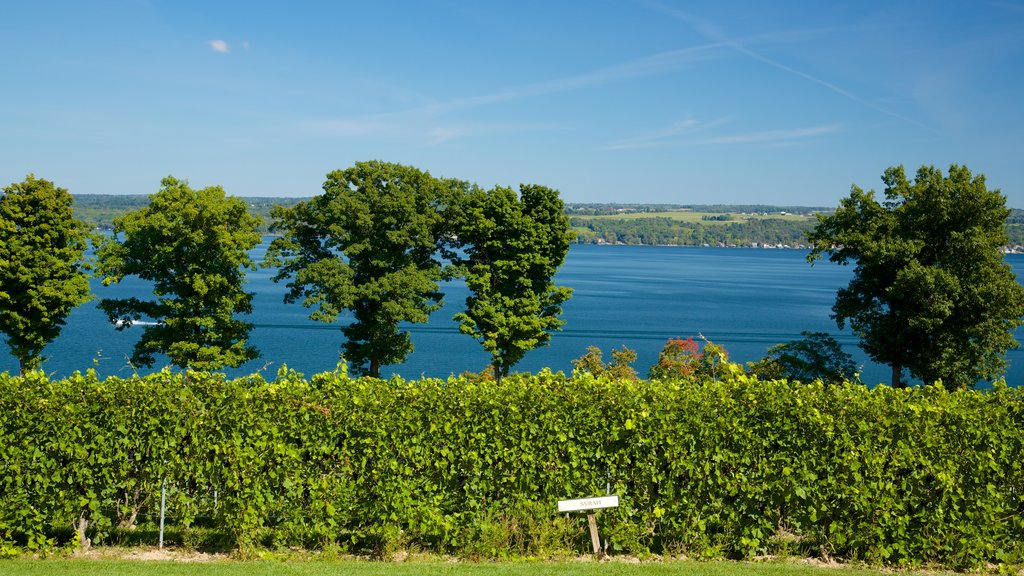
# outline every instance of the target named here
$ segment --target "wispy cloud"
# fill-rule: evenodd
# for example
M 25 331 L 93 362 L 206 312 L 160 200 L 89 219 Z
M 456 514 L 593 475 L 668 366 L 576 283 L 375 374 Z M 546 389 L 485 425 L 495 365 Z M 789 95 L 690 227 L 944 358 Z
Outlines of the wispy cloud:
M 691 137 L 696 134 L 727 123 L 730 118 L 721 118 L 708 122 L 701 122 L 689 116 L 684 119 L 673 122 L 666 127 L 633 137 L 627 138 L 608 145 L 606 149 L 613 150 L 640 149 L 678 145 L 681 141 L 681 137 Z
M 468 122 L 466 123 L 445 123 L 434 126 L 430 131 L 430 138 L 427 143 L 431 145 L 438 145 L 453 140 L 471 137 L 489 136 L 515 134 L 550 132 L 565 129 L 562 125 L 556 123 L 536 122 Z
M 994 7 L 1020 13 L 1024 13 L 1024 3 L 1003 1 L 994 1 L 989 4 Z
M 688 118 L 657 131 L 620 141 L 607 146 L 611 150 L 621 150 L 670 147 L 748 145 L 756 144 L 772 146 L 787 146 L 839 131 L 843 127 L 837 123 L 817 126 L 759 131 L 703 137 L 698 137 L 702 133 L 727 124 L 732 120 L 726 117 L 709 122 L 701 122 Z
M 744 39 L 731 37 L 714 22 L 659 3 L 651 3 L 650 6 L 659 11 L 683 22 L 700 35 L 718 45 L 726 46 L 750 58 L 823 87 L 832 92 L 875 111 L 917 126 L 923 129 L 934 132 L 932 128 L 912 118 L 906 116 L 866 99 L 822 78 L 792 67 L 754 51 L 748 47 L 749 41 Z M 793 34 L 802 34 L 799 30 Z
M 768 41 L 789 41 L 807 36 L 810 31 L 778 32 L 748 37 L 732 38 L 723 33 L 714 23 L 666 8 L 675 17 L 684 19 L 710 41 L 704 44 L 656 53 L 585 72 L 539 82 L 528 83 L 491 92 L 436 101 L 412 108 L 383 113 L 336 119 L 325 119 L 304 123 L 305 129 L 341 137 L 369 137 L 416 140 L 428 145 L 435 145 L 473 136 L 521 131 L 517 124 L 460 123 L 451 118 L 459 112 L 550 95 L 576 91 L 671 73 L 693 64 L 729 57 L 737 51 L 825 86 L 865 105 L 880 109 L 879 105 L 864 101 L 838 87 L 763 57 L 749 50 L 745 45 Z M 647 148 L 670 145 L 687 145 L 681 137 L 720 126 L 729 120 L 723 118 L 707 122 L 684 119 L 662 130 L 611 143 L 609 149 Z M 551 130 L 551 125 L 536 125 L 529 130 Z M 781 136 L 784 131 L 776 131 L 774 136 Z M 714 143 L 713 138 L 704 142 Z
M 431 107 L 434 112 L 444 112 L 536 97 L 551 94 L 572 91 L 590 87 L 610 84 L 641 77 L 657 76 L 695 62 L 718 58 L 724 45 L 718 42 L 704 45 L 662 52 L 581 74 L 520 86 L 489 94 L 456 99 Z
M 209 40 L 208 43 L 209 47 L 215 52 L 220 53 L 229 53 L 229 46 L 227 42 L 219 39 Z
M 536 132 L 548 132 L 565 128 L 561 125 L 553 123 L 535 122 L 476 122 L 454 121 L 429 117 L 418 117 L 413 114 L 406 114 L 400 118 L 396 113 L 348 119 L 307 122 L 301 126 L 306 131 L 332 137 L 351 138 L 374 138 L 416 141 L 423 145 L 434 146 L 460 139 L 484 136 Z
M 372 117 L 325 120 L 304 123 L 302 128 L 315 132 L 342 137 L 362 137 L 374 135 L 387 135 L 396 124 L 383 118 L 379 119 Z
M 591 71 L 540 82 L 524 84 L 489 93 L 433 102 L 411 109 L 344 119 L 330 119 L 306 123 L 306 128 L 339 136 L 354 136 L 407 137 L 414 132 L 424 141 L 435 144 L 482 133 L 506 133 L 514 131 L 552 129 L 551 124 L 495 123 L 477 124 L 455 128 L 442 119 L 453 113 L 494 105 L 578 90 L 621 82 L 636 78 L 660 75 L 696 62 L 720 57 L 725 46 L 715 43 L 662 52 Z M 449 127 L 438 128 L 443 124 Z
M 771 130 L 719 136 L 689 142 L 693 145 L 734 145 L 755 144 L 786 145 L 836 132 L 841 129 L 840 123 L 827 125 L 790 129 Z

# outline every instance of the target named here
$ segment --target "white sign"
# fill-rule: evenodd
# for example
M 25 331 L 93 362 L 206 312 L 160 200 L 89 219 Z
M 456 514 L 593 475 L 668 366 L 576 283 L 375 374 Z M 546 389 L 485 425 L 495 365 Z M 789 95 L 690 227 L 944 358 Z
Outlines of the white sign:
M 620 498 L 616 495 L 608 496 L 558 501 L 558 512 L 582 511 L 618 507 Z

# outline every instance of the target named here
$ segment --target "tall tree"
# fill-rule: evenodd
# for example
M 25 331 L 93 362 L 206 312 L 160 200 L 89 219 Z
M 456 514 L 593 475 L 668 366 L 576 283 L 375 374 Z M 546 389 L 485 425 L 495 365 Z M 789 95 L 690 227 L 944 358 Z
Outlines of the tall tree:
M 423 323 L 442 303 L 438 282 L 442 276 L 441 249 L 449 236 L 443 210 L 448 205 L 450 192 L 457 183 L 441 180 L 413 167 L 371 160 L 328 174 L 323 194 L 289 208 L 275 207 L 273 229 L 283 234 L 270 245 L 265 264 L 279 267 L 273 281 L 288 280 L 285 302 L 302 301 L 304 306 L 314 309 L 309 318 L 332 323 L 345 309 L 351 312 L 354 320 L 341 329 L 345 335 L 344 356 L 355 372 L 379 377 L 382 366 L 402 362 L 414 348 L 408 332 L 399 328 L 399 322 Z
M 952 165 L 947 176 L 934 167 L 920 167 L 914 182 L 908 181 L 902 166 L 887 169 L 883 176 L 886 201 L 879 203 L 873 194 L 854 186 L 833 215 L 823 216 L 808 237 L 814 247 L 808 257 L 810 263 L 827 253 L 831 262 L 856 264 L 852 281 L 837 293 L 832 315 L 841 329 L 848 321 L 871 359 L 892 367 L 892 386 L 904 386 L 903 370 L 926 382 L 941 380 L 949 388 L 971 387 L 980 379 L 996 378 L 1005 371 L 1004 352 L 1018 345 L 1013 335 L 1024 314 L 1024 288 L 1017 281 L 1000 248 L 1008 242 L 1004 225 L 1009 214 L 1004 197 L 998 190 L 987 190 L 984 175 L 973 176 L 966 167 Z
M 467 194 L 458 208 L 457 234 L 462 250 L 456 260 L 470 290 L 465 312 L 455 315 L 462 332 L 476 338 L 491 355 L 491 364 L 495 377 L 500 380 L 529 351 L 548 342 L 552 331 L 559 329 L 565 322 L 559 318 L 562 303 L 571 296 L 572 289 L 554 285 L 553 277 L 568 252 L 571 234 L 563 203 L 556 190 L 537 185 L 521 185 L 519 196 L 512 188 L 498 187 L 488 191 L 476 189 Z
M 98 251 L 100 273 L 105 286 L 120 281 L 127 276 L 135 276 L 153 283 L 154 300 L 128 299 L 103 299 L 99 306 L 121 330 L 146 317 L 156 322 L 145 326 L 141 337 L 134 347 L 132 362 L 151 367 L 157 353 L 166 354 L 175 366 L 201 370 L 214 370 L 227 366 L 236 367 L 260 354 L 247 340 L 252 324 L 235 318 L 235 314 L 249 314 L 252 310 L 252 294 L 243 290 L 246 269 L 254 269 L 255 265 L 247 253 L 262 240 L 256 229 L 260 221 L 250 214 L 244 200 L 226 196 L 220 185 L 193 191 L 186 181 L 169 176 L 161 180 L 161 189 L 150 197 L 149 206 L 115 218 L 114 237 L 103 244 Z
M 8 185 L 0 198 L 0 328 L 12 353 L 18 360 L 21 373 L 37 368 L 45 358 L 41 355 L 45 347 L 58 336 L 71 310 L 90 299 L 88 276 L 84 269 L 83 258 L 89 236 L 85 224 L 74 218 L 72 212 L 73 198 L 66 189 L 56 187 L 53 183 L 30 174 L 24 182 Z

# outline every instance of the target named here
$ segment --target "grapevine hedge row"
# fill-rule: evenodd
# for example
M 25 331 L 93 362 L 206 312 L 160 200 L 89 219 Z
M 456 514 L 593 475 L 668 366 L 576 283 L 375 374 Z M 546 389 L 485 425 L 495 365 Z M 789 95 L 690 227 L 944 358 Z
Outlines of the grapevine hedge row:
M 207 373 L 165 373 L 100 381 L 91 373 L 53 382 L 40 373 L 0 379 L 0 547 L 42 549 L 77 541 L 73 531 L 98 543 L 157 513 L 162 480 L 167 479 L 170 523 L 185 532 L 198 526 L 224 534 L 232 546 L 329 546 L 382 552 L 398 546 L 469 555 L 546 554 L 586 550 L 584 520 L 556 514 L 556 500 L 612 492 L 620 495 L 621 507 L 600 512 L 601 529 L 615 550 L 713 556 L 796 553 L 897 564 L 935 562 L 951 566 L 1020 561 L 1024 553 L 1024 400 L 1016 389 L 948 392 L 937 386 L 906 390 L 758 381 L 733 371 L 720 382 L 645 382 L 545 373 L 509 377 L 500 384 L 472 379 L 388 381 L 329 373 L 306 378 L 285 371 L 269 384 L 258 376 L 233 380 Z

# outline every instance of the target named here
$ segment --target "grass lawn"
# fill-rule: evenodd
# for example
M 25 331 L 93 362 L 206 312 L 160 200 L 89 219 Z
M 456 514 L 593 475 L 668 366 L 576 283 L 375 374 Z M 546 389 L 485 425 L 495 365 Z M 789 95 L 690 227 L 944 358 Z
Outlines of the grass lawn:
M 433 561 L 387 562 L 350 560 L 330 561 L 245 561 L 221 560 L 202 562 L 84 559 L 47 559 L 43 560 L 0 560 L 0 575 L 123 576 L 158 576 L 184 574 L 199 576 L 254 576 L 273 575 L 314 576 L 404 576 L 427 575 L 482 576 L 593 576 L 833 576 L 892 575 L 892 571 L 871 570 L 860 568 L 836 568 L 788 562 L 704 562 L 682 561 L 631 563 L 623 561 L 595 562 L 591 561 L 478 563 Z M 930 571 L 928 576 L 936 576 L 936 572 Z

